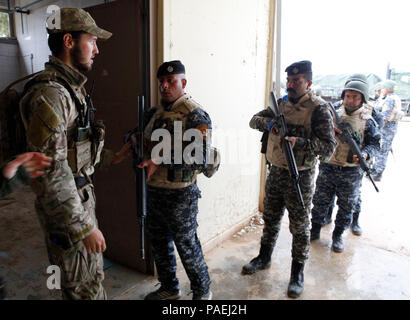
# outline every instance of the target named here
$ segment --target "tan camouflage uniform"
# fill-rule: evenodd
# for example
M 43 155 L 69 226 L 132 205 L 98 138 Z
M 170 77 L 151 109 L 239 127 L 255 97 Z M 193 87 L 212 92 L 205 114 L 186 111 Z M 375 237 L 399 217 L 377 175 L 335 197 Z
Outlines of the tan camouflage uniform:
M 95 231 L 98 226 L 95 214 L 95 200 L 94 187 L 91 180 L 87 180 L 94 172 L 95 165 L 108 166 L 112 161 L 115 154 L 102 148 L 104 141 L 80 144 L 74 141 L 77 130 L 76 119 L 79 115 L 75 101 L 65 85 L 69 85 L 80 103 L 85 104 L 85 93 L 84 85 L 87 79 L 84 75 L 51 55 L 43 72 L 36 76 L 35 81 L 21 101 L 20 108 L 26 126 L 28 147 L 32 151 L 41 152 L 54 159 L 51 169 L 47 170 L 45 175 L 33 181 L 30 185 L 37 196 L 35 206 L 45 237 L 50 263 L 61 268 L 61 286 L 64 299 L 88 299 L 95 300 L 108 298 L 101 282 L 104 278 L 102 253 L 88 254 L 82 240 Z M 92 18 L 81 9 L 61 9 L 63 30 L 74 31 L 71 24 L 75 20 L 79 25 L 82 18 L 88 20 L 84 23 L 91 23 Z M 78 30 L 91 29 L 87 27 Z M 83 183 L 79 183 L 81 178 Z

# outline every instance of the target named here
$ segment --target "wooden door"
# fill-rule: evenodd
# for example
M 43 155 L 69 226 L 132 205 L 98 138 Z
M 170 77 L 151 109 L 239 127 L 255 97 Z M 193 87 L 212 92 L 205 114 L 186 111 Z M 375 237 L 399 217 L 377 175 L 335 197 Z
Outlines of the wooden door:
M 87 74 L 88 82 L 86 86 L 89 91 L 94 80 L 93 100 L 96 110 L 96 119 L 102 119 L 106 126 L 106 134 L 105 147 L 118 152 L 123 144 L 123 138 L 127 131 L 137 126 L 137 96 L 145 95 L 146 106 L 150 106 L 149 41 L 149 0 L 118 0 L 113 2 L 83 9 L 90 13 L 100 27 L 112 32 L 113 36 L 108 40 L 97 43 L 100 52 L 94 60 L 93 71 Z M 129 159 L 118 165 L 114 165 L 107 169 L 97 169 L 95 177 L 97 204 L 96 210 L 100 228 L 104 234 L 107 244 L 107 250 L 104 255 L 108 258 L 144 273 L 152 274 L 154 269 L 151 255 L 148 249 L 149 243 L 145 240 L 145 261 L 140 258 L 140 226 L 136 211 L 136 195 L 135 174 L 131 164 L 133 160 Z

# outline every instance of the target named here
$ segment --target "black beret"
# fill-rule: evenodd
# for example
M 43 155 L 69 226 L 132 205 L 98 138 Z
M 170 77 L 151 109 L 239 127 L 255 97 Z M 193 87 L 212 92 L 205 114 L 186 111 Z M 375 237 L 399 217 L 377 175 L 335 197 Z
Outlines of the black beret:
M 158 68 L 157 77 L 158 78 L 165 75 L 178 74 L 185 74 L 185 68 L 183 64 L 179 60 L 175 60 L 173 61 L 165 62 Z
M 285 71 L 286 73 L 287 71 L 288 75 L 295 75 L 299 74 L 312 73 L 312 64 L 311 62 L 307 60 L 303 60 L 303 61 L 296 62 L 287 67 Z

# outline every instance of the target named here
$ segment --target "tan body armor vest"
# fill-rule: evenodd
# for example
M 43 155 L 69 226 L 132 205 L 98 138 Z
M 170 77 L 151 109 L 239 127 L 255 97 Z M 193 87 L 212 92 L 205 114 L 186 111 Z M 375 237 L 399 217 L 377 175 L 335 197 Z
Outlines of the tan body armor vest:
M 352 127 L 355 136 L 359 139 L 360 143 L 358 143 L 360 149 L 363 144 L 364 140 L 364 135 L 366 127 L 367 120 L 371 119 L 372 108 L 365 103 L 361 108 L 357 110 L 351 115 L 346 114 L 345 106 L 343 105 L 337 110 L 338 114 L 343 121 L 349 123 Z M 356 164 L 353 160 L 353 155 L 350 148 L 348 143 L 342 143 L 336 134 L 337 147 L 332 157 L 329 161 L 329 163 L 335 165 L 345 167 L 355 167 L 360 165 Z
M 317 106 L 325 103 L 325 101 L 311 92 L 310 92 L 303 96 L 298 103 L 294 104 L 288 101 L 286 103 L 282 101 L 279 106 L 281 112 L 284 116 L 289 132 L 289 136 L 300 137 L 308 139 L 312 137 L 311 119 L 313 113 Z M 280 143 L 280 137 L 270 132 L 268 140 L 267 153 L 266 153 L 268 161 L 274 166 L 286 169 L 288 168 L 284 152 L 282 150 Z M 294 150 L 295 159 L 299 171 L 307 170 L 313 168 L 316 164 L 317 160 L 315 155 L 309 154 L 305 151 L 301 150 Z
M 153 131 L 160 128 L 163 129 L 168 130 L 171 136 L 172 146 L 171 152 L 173 152 L 174 130 L 174 122 L 179 120 L 182 124 L 182 136 L 185 131 L 187 118 L 190 113 L 197 108 L 202 108 L 198 103 L 196 103 L 189 95 L 185 94 L 174 102 L 169 111 L 165 110 L 162 106 L 158 106 L 157 110 L 144 130 L 144 138 L 150 141 L 151 137 Z M 179 189 L 187 187 L 194 183 L 199 172 L 194 170 L 168 169 L 160 165 L 156 171 L 147 182 L 147 186 L 170 189 Z M 153 148 L 149 148 L 150 153 Z

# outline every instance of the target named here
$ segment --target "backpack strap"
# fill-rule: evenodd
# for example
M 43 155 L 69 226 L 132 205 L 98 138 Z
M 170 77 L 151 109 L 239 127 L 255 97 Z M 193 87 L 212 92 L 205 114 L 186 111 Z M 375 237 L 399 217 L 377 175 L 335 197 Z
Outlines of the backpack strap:
M 41 71 L 39 72 L 38 72 L 28 75 L 13 82 L 3 90 L 3 92 L 7 92 L 10 89 L 15 85 L 28 79 L 32 78 L 37 75 L 41 72 L 43 72 Z
M 51 80 L 57 82 L 63 86 L 69 93 L 75 104 L 77 110 L 79 114 L 79 120 L 78 118 L 76 119 L 80 121 L 80 127 L 85 126 L 85 114 L 84 105 L 79 99 L 70 85 L 67 80 L 62 77 L 60 77 L 56 76 L 48 79 L 38 79 L 34 78 L 27 82 L 25 86 L 23 95 L 28 91 L 30 87 L 36 84 L 41 83 L 46 83 Z M 32 75 L 19 80 L 19 81 L 23 81 L 27 79 L 29 79 L 41 72 L 39 72 Z

